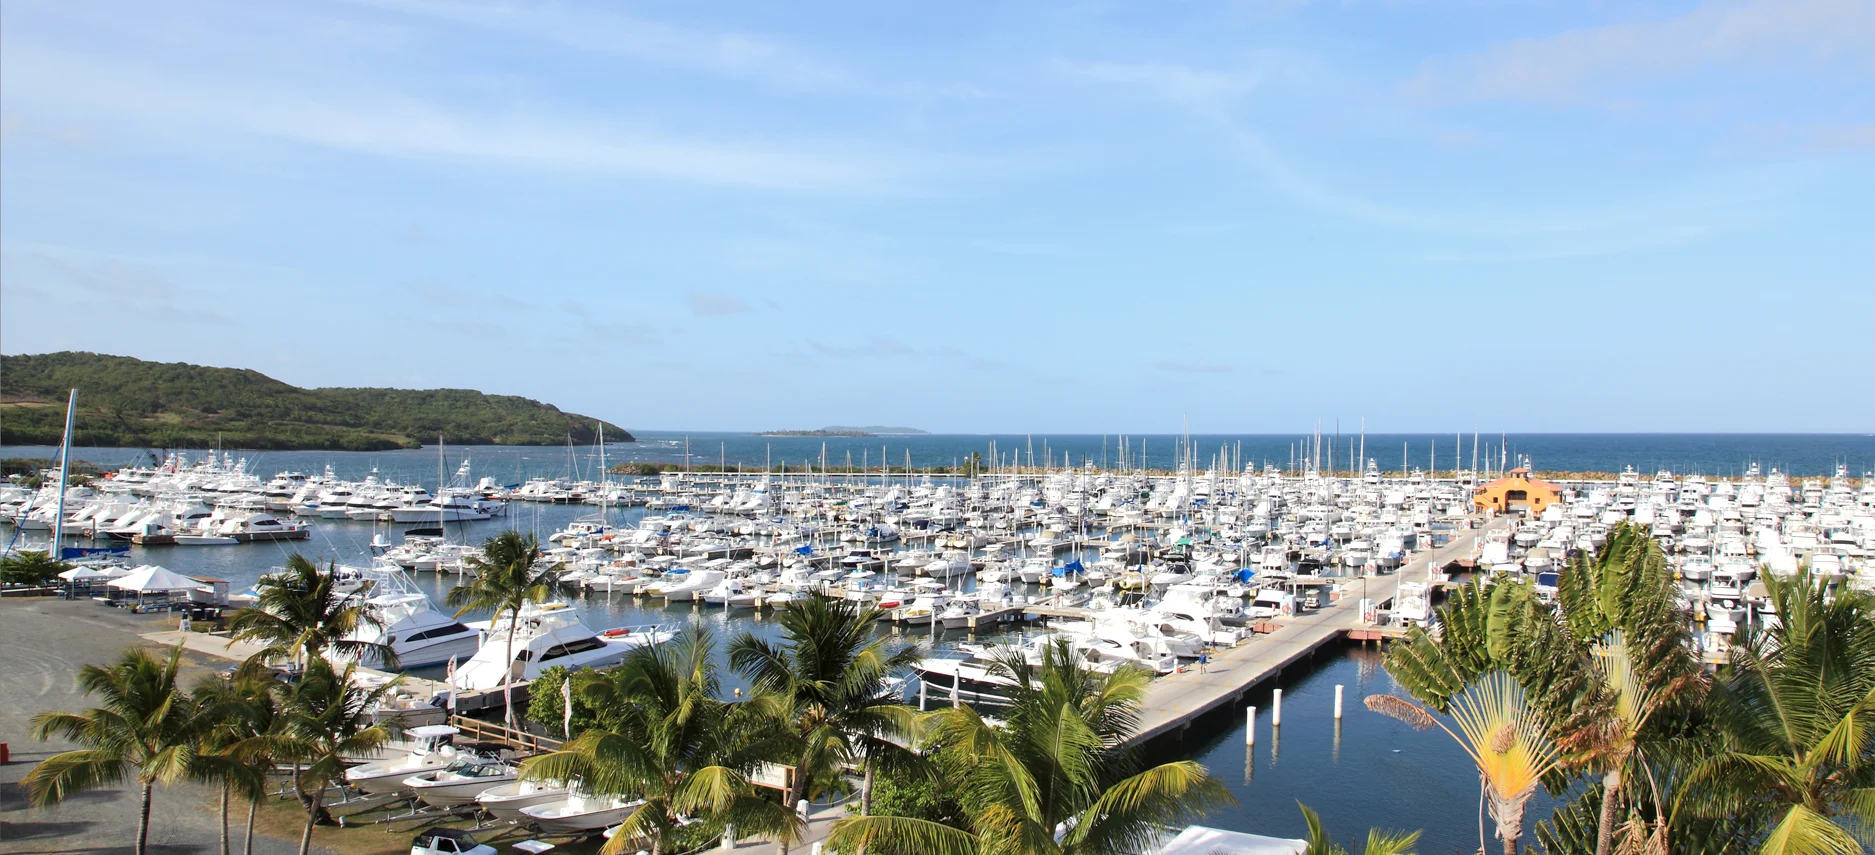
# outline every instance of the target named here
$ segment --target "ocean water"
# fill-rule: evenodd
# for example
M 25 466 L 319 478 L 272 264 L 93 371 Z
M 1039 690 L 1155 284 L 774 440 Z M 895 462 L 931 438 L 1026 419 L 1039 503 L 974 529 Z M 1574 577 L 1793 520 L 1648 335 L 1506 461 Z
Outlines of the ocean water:
M 1795 476 L 1827 476 L 1843 464 L 1855 476 L 1875 469 L 1875 434 L 1516 434 L 1480 437 L 1418 434 L 1324 435 L 1321 454 L 1343 470 L 1362 451 L 1385 472 L 1436 464 L 1439 469 L 1528 458 L 1537 470 L 1616 473 L 1630 466 L 1646 474 L 1665 468 L 1681 474 L 1739 476 L 1753 464 Z M 1169 435 L 942 435 L 855 437 L 768 437 L 749 433 L 640 431 L 635 443 L 609 443 L 604 452 L 605 463 L 645 462 L 741 465 L 756 468 L 786 463 L 793 471 L 807 465 L 880 467 L 882 459 L 895 467 L 947 467 L 979 454 L 982 465 L 1020 463 L 1123 465 L 1123 460 L 1157 469 L 1173 469 L 1183 438 Z M 340 477 L 360 477 L 374 467 L 387 477 L 435 486 L 438 454 L 430 448 L 377 452 L 276 451 L 228 454 L 249 457 L 260 474 L 289 470 L 317 472 L 329 463 Z M 512 484 L 533 476 L 594 476 L 601 459 L 596 448 L 479 446 L 445 448 L 450 473 L 464 455 L 473 459 L 476 472 Z M 1289 466 L 1313 444 L 1312 437 L 1295 435 L 1194 435 L 1189 438 L 1194 457 L 1205 467 L 1225 453 L 1244 464 Z M 142 449 L 81 447 L 72 456 L 110 468 L 149 459 L 151 453 Z M 50 457 L 57 449 L 40 446 L 0 446 L 0 457 Z

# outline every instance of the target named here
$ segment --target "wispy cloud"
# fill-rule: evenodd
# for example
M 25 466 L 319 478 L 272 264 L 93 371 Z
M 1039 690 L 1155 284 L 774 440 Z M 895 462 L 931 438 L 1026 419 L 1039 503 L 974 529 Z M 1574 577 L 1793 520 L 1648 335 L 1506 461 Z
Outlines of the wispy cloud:
M 104 261 L 88 264 L 77 263 L 45 253 L 31 253 L 27 257 L 60 278 L 64 282 L 98 297 L 125 297 L 164 300 L 180 297 L 181 291 L 173 282 L 151 270 L 115 261 Z
M 416 279 L 403 282 L 399 287 L 409 297 L 441 307 L 479 310 L 512 311 L 530 311 L 536 308 L 533 304 L 505 294 L 455 286 L 431 279 Z
M 722 316 L 749 312 L 750 308 L 744 301 L 731 295 L 692 289 L 688 295 L 688 303 L 692 313 L 701 316 Z
M 1141 87 L 1164 99 L 1188 105 L 1210 108 L 1248 93 L 1256 87 L 1262 75 L 1257 72 L 1226 71 L 1203 69 L 1173 64 L 1059 61 L 1055 69 L 1068 76 L 1093 81 Z
M 885 356 L 902 356 L 917 353 L 914 349 L 897 338 L 874 336 L 864 343 L 832 345 L 820 342 L 810 342 L 810 347 L 823 354 L 846 357 Z
M 1668 18 L 1584 28 L 1551 36 L 1507 41 L 1478 52 L 1429 63 L 1404 85 L 1407 93 L 1429 100 L 1528 100 L 1550 102 L 1580 101 L 1599 85 L 1622 85 L 1680 76 L 1709 66 L 1760 63 L 1852 61 L 1867 67 L 1875 57 L 1875 5 L 1865 0 L 1750 0 L 1746 2 L 1710 2 L 1687 14 Z
M 606 173 L 694 183 L 782 189 L 874 193 L 899 189 L 935 161 L 833 141 L 725 143 L 605 116 L 556 109 L 536 99 L 511 99 L 506 106 L 478 105 L 473 111 L 398 92 L 392 79 L 371 90 L 298 80 L 185 75 L 131 60 L 65 51 L 9 38 L 6 48 L 4 90 L 10 105 L 87 110 L 162 126 L 169 133 L 191 128 L 216 135 L 232 130 L 369 155 L 451 162 L 489 162 L 520 167 Z
M 357 5 L 486 29 L 590 52 L 627 56 L 664 66 L 702 71 L 721 76 L 795 88 L 817 89 L 850 87 L 854 75 L 802 50 L 765 35 L 695 29 L 604 10 L 557 4 L 525 4 L 479 2 L 468 0 L 352 0 Z
M 1154 363 L 1153 368 L 1159 371 L 1179 373 L 1212 374 L 1229 373 L 1232 369 L 1229 365 L 1211 362 L 1172 361 L 1162 360 Z

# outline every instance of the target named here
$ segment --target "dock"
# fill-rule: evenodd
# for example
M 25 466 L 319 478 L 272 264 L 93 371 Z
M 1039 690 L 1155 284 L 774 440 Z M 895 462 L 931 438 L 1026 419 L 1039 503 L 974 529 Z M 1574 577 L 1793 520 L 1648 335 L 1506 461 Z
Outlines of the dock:
M 1362 622 L 1358 604 L 1363 595 L 1377 606 L 1392 602 L 1402 578 L 1399 572 L 1365 578 L 1365 594 L 1361 593 L 1361 579 L 1345 580 L 1344 597 L 1318 610 L 1272 622 L 1275 631 L 1257 636 L 1232 648 L 1216 648 L 1203 670 L 1191 669 L 1156 680 L 1147 692 L 1140 725 L 1132 740 L 1139 743 L 1186 730 L 1197 718 L 1222 707 L 1240 707 L 1254 688 L 1281 675 L 1285 668 L 1307 659 L 1327 644 L 1352 634 L 1380 632 L 1372 638 L 1391 637 L 1387 629 Z M 1441 567 L 1456 557 L 1467 556 L 1483 533 L 1505 526 L 1505 518 L 1497 518 L 1481 528 L 1461 530 L 1443 547 L 1411 553 L 1401 565 L 1409 579 L 1422 578 L 1428 560 Z

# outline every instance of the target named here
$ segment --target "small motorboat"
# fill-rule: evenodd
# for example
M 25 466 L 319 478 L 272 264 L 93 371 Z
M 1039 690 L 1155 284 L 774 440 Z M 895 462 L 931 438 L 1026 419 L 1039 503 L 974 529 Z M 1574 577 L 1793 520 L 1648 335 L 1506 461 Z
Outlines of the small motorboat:
M 512 764 L 467 755 L 441 770 L 412 776 L 402 780 L 402 786 L 410 791 L 425 804 L 437 807 L 447 807 L 465 805 L 476 802 L 481 793 L 500 784 L 516 780 L 519 772 Z
M 530 819 L 522 814 L 524 808 L 562 801 L 573 792 L 565 782 L 553 781 L 511 780 L 483 791 L 474 800 L 495 819 L 515 822 L 524 822 Z
M 456 728 L 443 725 L 427 725 L 409 729 L 405 734 L 414 744 L 405 755 L 364 763 L 346 770 L 344 777 L 344 784 L 367 794 L 389 794 L 402 790 L 404 780 L 424 773 L 438 771 L 448 767 L 459 759 L 457 750 L 447 742 L 459 732 Z
M 641 799 L 628 799 L 622 796 L 590 796 L 574 792 L 558 800 L 523 808 L 521 812 L 525 820 L 531 821 L 547 833 L 568 833 L 598 831 L 608 826 L 619 824 L 645 802 Z
M 210 535 L 180 534 L 174 536 L 173 543 L 180 546 L 235 545 L 241 542 L 236 537 L 221 535 Z

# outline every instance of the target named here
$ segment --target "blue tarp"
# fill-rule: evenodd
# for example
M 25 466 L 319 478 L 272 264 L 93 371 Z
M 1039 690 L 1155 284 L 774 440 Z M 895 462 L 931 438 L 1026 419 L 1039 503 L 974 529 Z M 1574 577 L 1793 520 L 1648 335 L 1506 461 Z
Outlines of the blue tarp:
M 795 553 L 801 555 L 810 555 L 813 551 L 813 547 L 810 545 L 805 545 L 795 549 Z
M 1084 568 L 1081 561 L 1077 559 L 1071 561 L 1064 565 L 1057 567 L 1052 570 L 1052 575 L 1056 577 L 1064 577 L 1071 574 L 1077 574 L 1083 572 Z
M 1234 573 L 1232 577 L 1235 581 L 1242 582 L 1250 582 L 1255 575 L 1255 571 L 1248 568 L 1241 568 Z
M 131 547 L 123 546 L 121 547 L 98 547 L 94 548 L 80 547 L 63 547 L 60 552 L 60 560 L 70 560 L 93 555 L 127 555 Z

